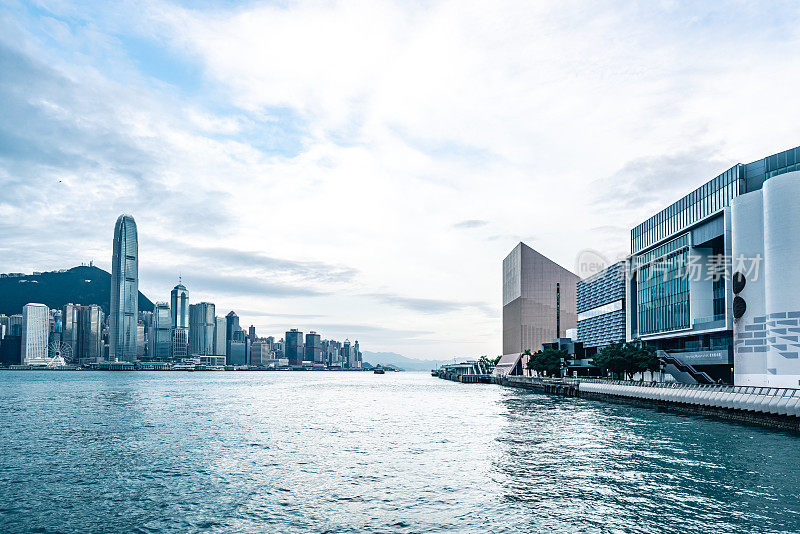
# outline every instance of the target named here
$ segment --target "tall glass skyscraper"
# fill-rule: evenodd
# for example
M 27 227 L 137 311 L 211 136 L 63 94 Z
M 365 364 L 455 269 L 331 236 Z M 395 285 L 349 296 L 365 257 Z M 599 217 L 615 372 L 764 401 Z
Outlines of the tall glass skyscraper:
M 150 358 L 162 361 L 166 361 L 171 357 L 172 339 L 172 322 L 169 304 L 165 302 L 157 302 L 154 307 L 153 318 L 150 341 Z
M 189 306 L 189 318 L 190 322 L 189 337 L 189 351 L 190 355 L 201 355 L 206 356 L 215 354 L 214 340 L 215 322 L 215 307 L 214 303 L 203 302 Z
M 172 317 L 172 355 L 173 359 L 178 359 L 188 357 L 189 331 L 189 296 L 187 288 L 181 283 L 175 286 L 171 292 L 171 298 L 170 309 Z
M 116 221 L 113 246 L 111 288 L 109 316 L 109 357 L 121 361 L 134 361 L 137 356 L 138 290 L 138 240 L 136 224 L 132 216 L 123 214 Z

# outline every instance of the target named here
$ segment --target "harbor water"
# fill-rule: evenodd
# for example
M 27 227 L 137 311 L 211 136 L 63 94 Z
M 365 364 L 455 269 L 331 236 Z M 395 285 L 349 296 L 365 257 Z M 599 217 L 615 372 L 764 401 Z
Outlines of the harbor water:
M 486 384 L 465 385 L 430 377 L 428 373 L 263 372 L 108 372 L 0 371 L 0 532 L 579 532 L 800 532 L 800 435 L 625 405 L 556 396 Z

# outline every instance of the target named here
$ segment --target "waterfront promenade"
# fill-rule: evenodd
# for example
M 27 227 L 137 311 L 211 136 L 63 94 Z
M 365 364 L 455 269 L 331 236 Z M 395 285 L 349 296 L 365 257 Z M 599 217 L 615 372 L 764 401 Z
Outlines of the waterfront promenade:
M 609 401 L 621 401 L 646 406 L 655 406 L 690 413 L 713 416 L 735 421 L 791 430 L 800 431 L 800 389 L 745 386 L 688 384 L 673 382 L 653 382 L 582 378 L 572 378 L 554 379 L 518 376 L 507 376 L 495 378 L 497 383 L 506 386 L 540 390 L 547 393 Z

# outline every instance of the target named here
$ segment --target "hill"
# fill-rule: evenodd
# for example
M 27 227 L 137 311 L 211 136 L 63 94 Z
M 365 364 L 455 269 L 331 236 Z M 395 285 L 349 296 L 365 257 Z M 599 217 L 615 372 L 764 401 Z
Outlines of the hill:
M 379 364 L 383 366 L 389 365 L 393 365 L 408 371 L 427 371 L 439 367 L 445 361 L 433 360 L 422 360 L 408 357 L 392 352 L 377 352 L 363 351 L 363 361 L 367 362 L 375 366 Z
M 63 271 L 43 272 L 39 274 L 18 277 L 0 278 L 0 314 L 12 315 L 21 313 L 23 305 L 33 302 L 44 304 L 52 308 L 60 308 L 67 303 L 82 304 L 99 304 L 105 313 L 109 314 L 111 274 L 95 266 L 79 266 Z M 139 311 L 152 311 L 153 303 L 139 291 Z

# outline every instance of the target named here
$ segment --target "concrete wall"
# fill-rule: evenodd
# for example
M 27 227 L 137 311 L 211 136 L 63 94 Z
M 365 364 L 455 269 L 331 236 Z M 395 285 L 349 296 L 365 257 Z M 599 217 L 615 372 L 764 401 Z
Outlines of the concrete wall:
M 800 172 L 790 172 L 764 181 L 763 189 L 739 197 L 732 203 L 732 250 L 734 264 L 740 257 L 753 258 L 760 254 L 763 259 L 755 272 L 746 273 L 747 284 L 740 295 L 747 303 L 747 312 L 739 319 L 734 321 L 735 345 L 734 353 L 735 383 L 781 387 L 797 387 L 800 382 Z M 745 267 L 754 265 L 745 261 Z

